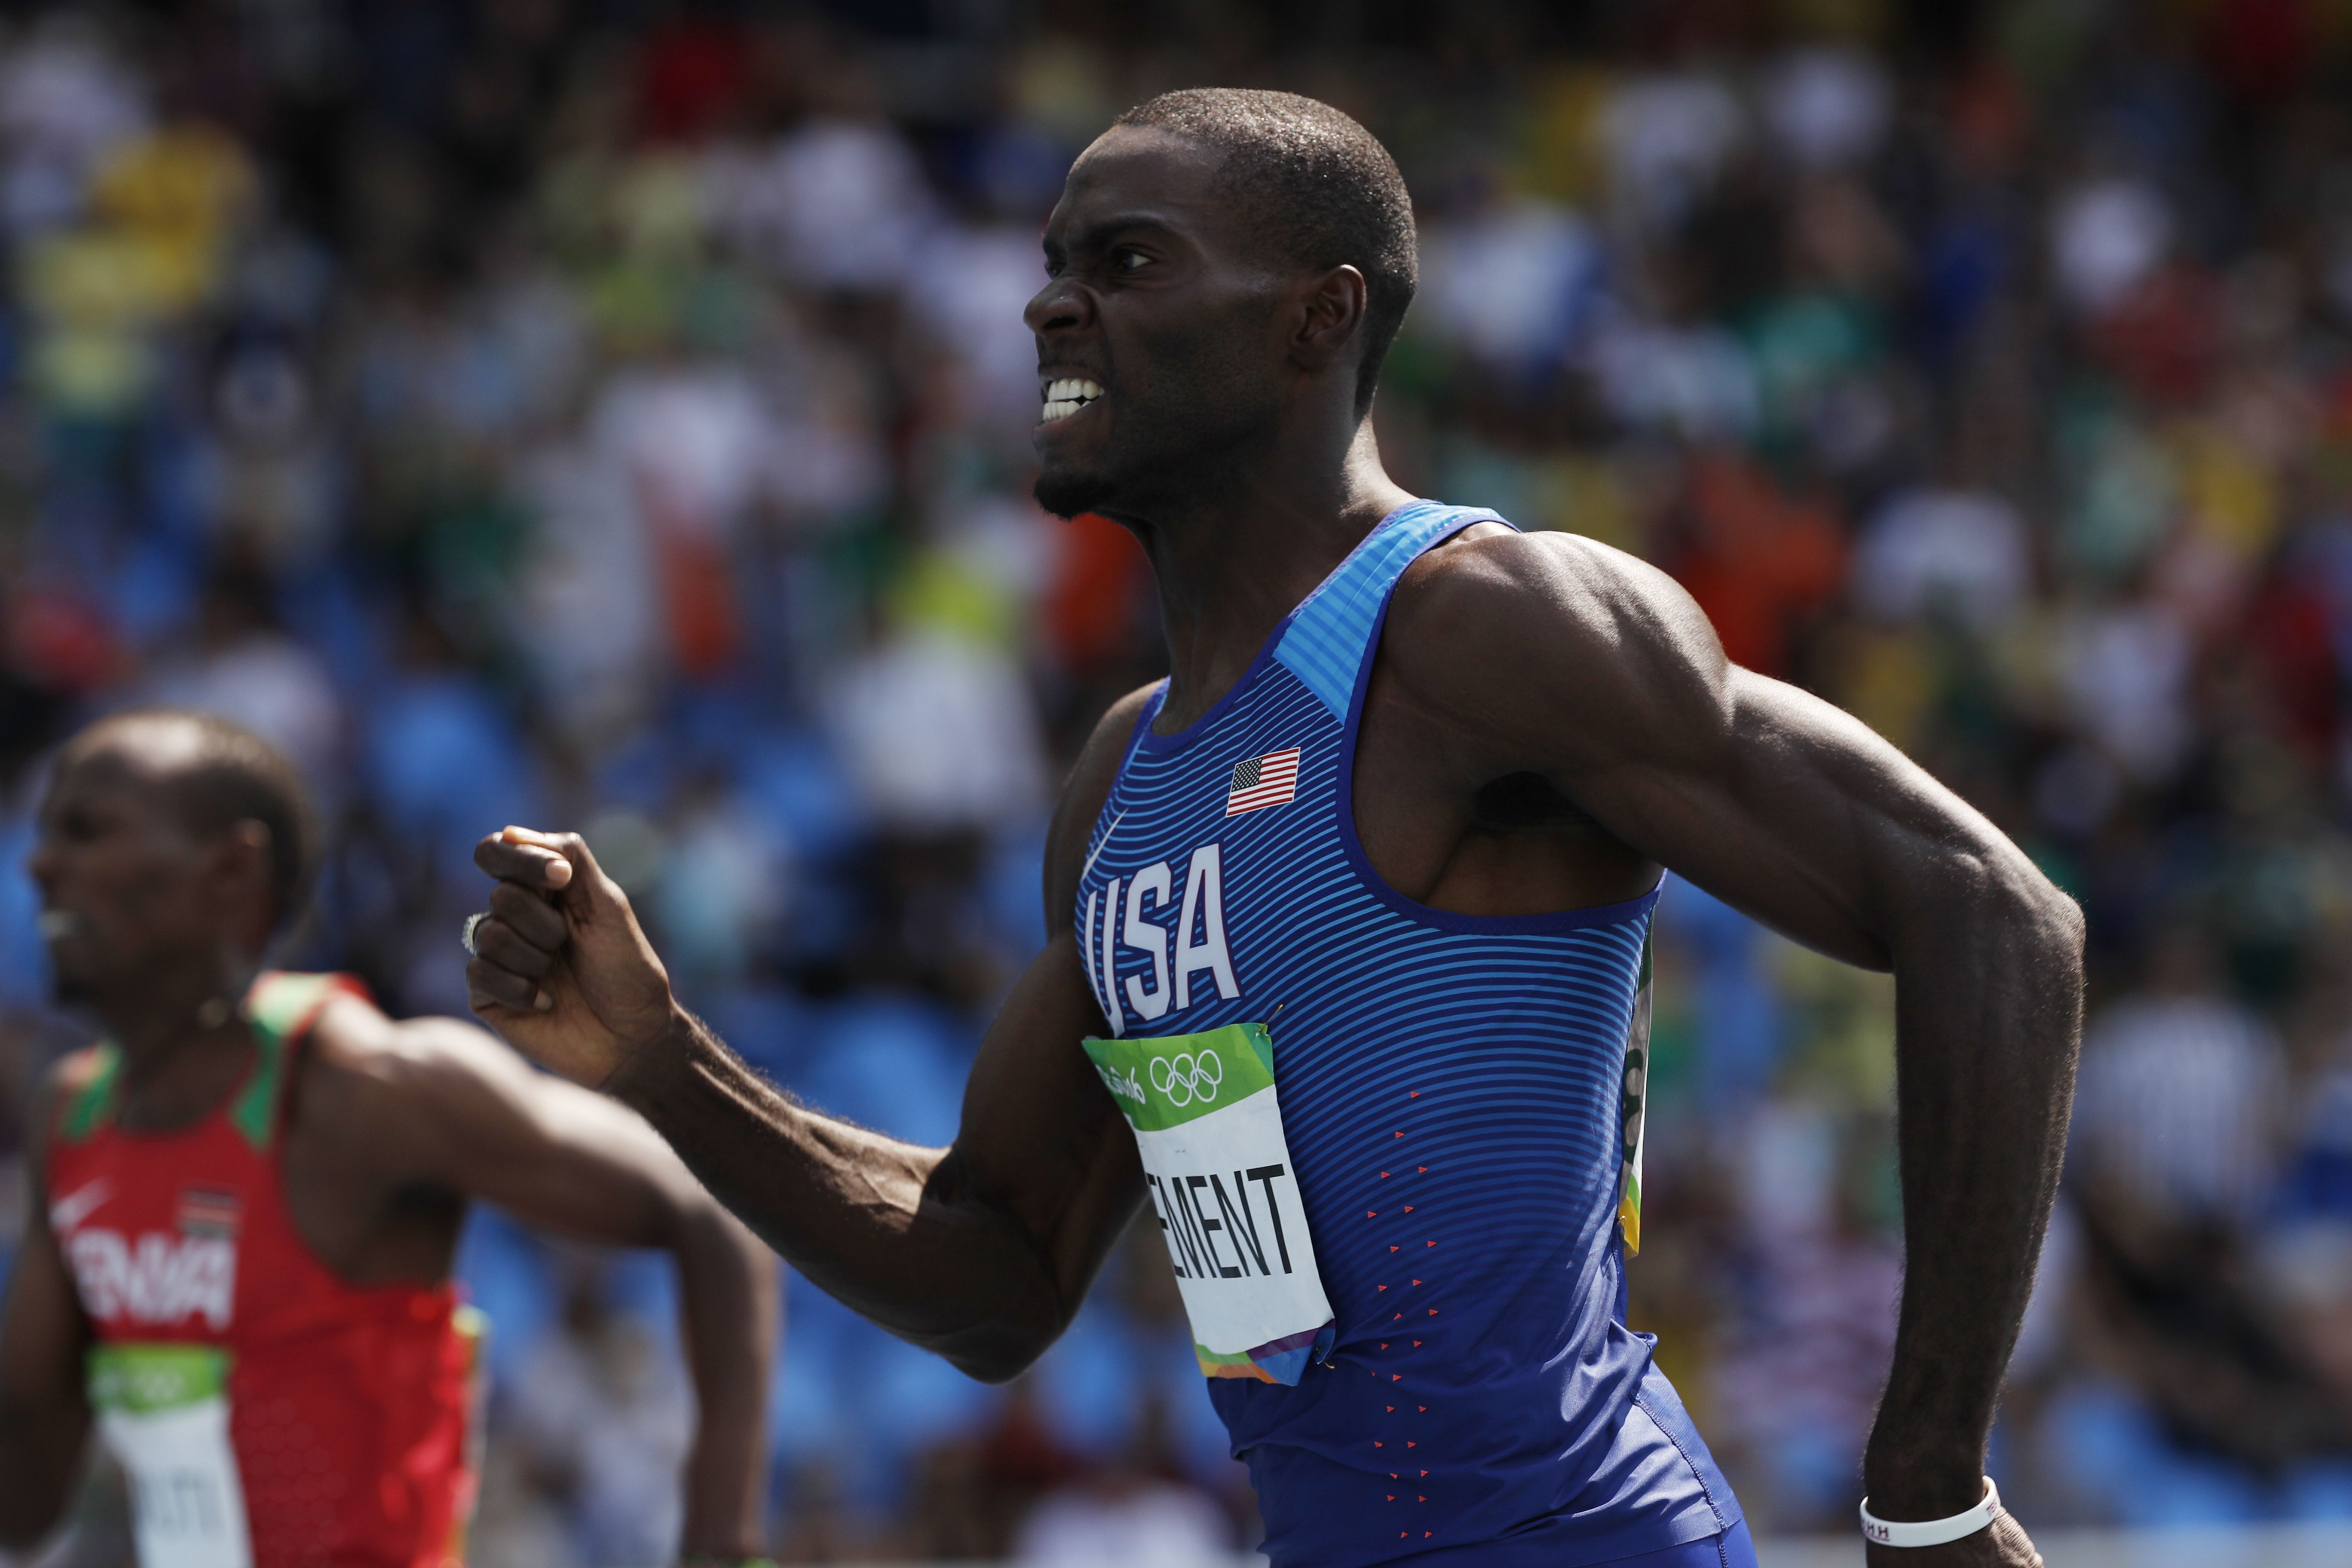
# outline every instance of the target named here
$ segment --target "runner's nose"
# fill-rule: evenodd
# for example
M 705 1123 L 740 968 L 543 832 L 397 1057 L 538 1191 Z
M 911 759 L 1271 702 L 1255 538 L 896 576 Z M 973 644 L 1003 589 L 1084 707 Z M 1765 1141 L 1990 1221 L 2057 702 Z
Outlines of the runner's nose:
M 1024 311 L 1024 322 L 1041 338 L 1054 332 L 1086 329 L 1095 323 L 1094 300 L 1089 292 L 1066 278 L 1050 279 L 1029 302 Z

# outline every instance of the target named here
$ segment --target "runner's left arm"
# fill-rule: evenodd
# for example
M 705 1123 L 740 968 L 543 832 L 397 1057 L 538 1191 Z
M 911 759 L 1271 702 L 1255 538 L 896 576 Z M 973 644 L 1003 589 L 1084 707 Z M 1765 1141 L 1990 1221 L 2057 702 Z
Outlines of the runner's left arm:
M 1886 1520 L 1940 1520 L 1978 1504 L 1990 1422 L 2030 1287 L 2059 1172 L 2080 1026 L 2083 927 L 2080 912 L 2001 831 L 1865 726 L 1824 700 L 1729 663 L 1702 611 L 1671 579 L 1629 556 L 1567 534 L 1467 540 L 1409 578 L 1391 612 L 1382 658 L 1403 703 L 1432 720 L 1438 736 L 1428 748 L 1467 801 L 1484 781 L 1535 770 L 1626 845 L 1818 952 L 1895 974 L 1897 1091 L 1906 1266 L 1892 1372 L 1865 1456 L 1864 1479 L 1874 1510 Z M 1871 1549 L 1871 1561 L 1937 1568 L 2037 1562 L 2013 1521 L 1941 1548 Z
M 54 1097 L 46 1089 L 34 1100 L 26 1158 L 27 1169 L 26 1221 L 0 1315 L 0 1549 L 27 1548 L 53 1529 L 64 1512 L 92 1423 L 82 1373 L 89 1341 L 88 1326 L 48 1218 L 41 1154 Z
M 376 1127 L 378 1168 L 497 1205 L 525 1221 L 590 1241 L 669 1251 L 678 1270 L 682 1334 L 701 1423 L 687 1470 L 683 1552 L 691 1556 L 751 1557 L 763 1550 L 767 1399 L 779 1335 L 779 1283 L 773 1256 L 699 1185 L 664 1142 L 638 1116 L 608 1100 L 535 1070 L 478 1026 L 442 1017 L 392 1024 L 362 1003 L 344 999 L 321 1020 L 321 1035 L 349 1030 L 389 1031 L 393 1050 L 370 1053 L 371 1108 L 350 1120 Z

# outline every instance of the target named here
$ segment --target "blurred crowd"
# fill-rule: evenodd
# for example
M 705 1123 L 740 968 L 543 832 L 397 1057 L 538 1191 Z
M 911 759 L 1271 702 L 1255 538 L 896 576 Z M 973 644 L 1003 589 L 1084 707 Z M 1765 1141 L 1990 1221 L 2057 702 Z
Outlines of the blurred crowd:
M 285 961 L 357 972 L 395 1014 L 465 1011 L 457 925 L 481 900 L 469 845 L 504 822 L 580 826 L 646 915 L 683 995 L 753 1062 L 815 1105 L 939 1144 L 990 1007 L 1042 939 L 1037 864 L 1054 784 L 1103 707 L 1160 669 L 1154 605 L 1139 552 L 1108 522 L 1050 521 L 1028 499 L 1038 228 L 1072 156 L 1128 102 L 1196 82 L 1288 86 L 1348 108 L 1392 147 L 1420 205 L 1423 279 L 1375 410 L 1384 455 L 1407 486 L 1640 552 L 1696 594 L 1738 661 L 1822 693 L 1890 738 L 2021 842 L 2091 916 L 2091 1019 L 2067 1182 L 1995 1444 L 2003 1495 L 2037 1523 L 2352 1516 L 2352 11 L 2329 0 L 2070 0 L 1902 9 L 1882 0 L 1463 5 L 680 5 L 650 0 L 226 1 L 12 12 L 0 46 L 0 858 L 22 858 L 47 748 L 83 718 L 134 702 L 211 707 L 272 737 L 307 769 L 331 831 L 318 900 Z M 1899 1267 L 1891 982 L 1812 957 L 1679 882 L 1661 902 L 1650 1205 L 1633 1304 L 1762 1529 L 1843 1528 L 1891 1334 Z M 1158 1242 L 1130 1237 L 1069 1338 L 1010 1389 L 978 1386 L 798 1285 L 776 1394 L 776 1532 L 788 1560 L 993 1555 L 1076 1563 L 1148 1539 L 1179 1560 L 1248 1540 L 1249 1497 L 1208 1407 Z M 478 1217 L 462 1270 L 494 1322 L 492 1427 L 477 1562 L 641 1568 L 667 1551 L 688 1415 L 661 1270 Z M 0 1149 L 25 1077 L 75 1036 L 47 1013 L 29 887 L 0 880 Z

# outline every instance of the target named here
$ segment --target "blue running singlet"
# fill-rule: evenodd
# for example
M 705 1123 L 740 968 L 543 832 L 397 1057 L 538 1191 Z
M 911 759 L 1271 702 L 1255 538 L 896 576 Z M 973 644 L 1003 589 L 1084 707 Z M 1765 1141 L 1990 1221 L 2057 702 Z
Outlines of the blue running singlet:
M 1389 515 L 1274 634 L 1244 676 L 1194 724 L 1171 736 L 1150 732 L 1167 689 L 1150 700 L 1094 831 L 1076 902 L 1081 946 L 1096 995 L 1128 1068 L 1098 1053 L 1116 1096 L 1160 1100 L 1164 1133 L 1137 1119 L 1139 1142 L 1186 1136 L 1212 1097 L 1227 1121 L 1279 1103 L 1280 1161 L 1150 1184 L 1200 1341 L 1202 1295 L 1295 1284 L 1260 1276 L 1319 1268 L 1321 1286 L 1245 1356 L 1202 1353 L 1213 1399 L 1253 1478 L 1276 1568 L 1601 1563 L 1727 1535 L 1741 1519 L 1737 1502 L 1651 1353 L 1654 1340 L 1625 1328 L 1621 1223 L 1640 1104 L 1628 1047 L 1646 1049 L 1646 942 L 1654 894 L 1622 904 L 1527 917 L 1466 917 L 1417 904 L 1381 881 L 1357 839 L 1349 792 L 1358 724 L 1391 593 L 1414 558 L 1491 513 L 1416 501 Z M 1221 1030 L 1222 1073 L 1192 1037 Z M 1275 1092 L 1227 1107 L 1267 1075 Z

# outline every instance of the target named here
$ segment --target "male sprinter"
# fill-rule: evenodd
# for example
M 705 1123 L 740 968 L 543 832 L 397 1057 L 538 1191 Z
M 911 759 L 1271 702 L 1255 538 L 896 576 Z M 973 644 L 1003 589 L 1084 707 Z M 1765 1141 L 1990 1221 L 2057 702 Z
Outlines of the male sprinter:
M 686 1476 L 685 1552 L 734 1563 L 756 1552 L 761 1538 L 764 1402 L 778 1317 L 773 1263 L 635 1115 L 530 1068 L 471 1026 L 440 1018 L 394 1024 L 337 976 L 257 973 L 270 938 L 299 901 L 310 836 L 300 782 L 288 763 L 251 734 L 211 717 L 158 711 L 107 721 L 70 742 L 58 761 L 33 858 L 60 999 L 102 1019 L 110 1042 L 61 1061 L 36 1099 L 28 1155 L 35 1200 L 0 1322 L 0 1542 L 28 1543 L 57 1521 L 93 1420 L 132 1485 L 135 1536 L 144 1568 L 443 1568 L 459 1562 L 474 1485 L 468 1449 L 475 1346 L 447 1276 L 468 1198 L 492 1200 L 526 1219 L 599 1241 L 669 1249 L 675 1257 L 702 1426 Z
M 1738 1506 L 1624 1311 L 1622 1247 L 1635 1244 L 1645 937 L 1662 864 L 1825 952 L 1895 973 L 1908 1275 L 1892 1374 L 1864 1463 L 1873 1564 L 1935 1568 L 2038 1562 L 1981 1470 L 1988 1429 L 2054 1184 L 2079 1022 L 2079 914 L 2000 832 L 1856 721 L 1801 692 L 1727 665 L 1705 617 L 1669 579 L 1620 552 L 1412 498 L 1383 475 L 1367 416 L 1378 367 L 1414 288 L 1414 237 L 1406 191 L 1384 150 L 1346 115 L 1288 94 L 1197 89 L 1131 110 L 1076 163 L 1045 236 L 1049 281 L 1028 307 L 1045 385 L 1038 498 L 1057 514 L 1099 510 L 1133 530 L 1154 561 L 1174 674 L 1108 714 L 1068 784 L 1046 855 L 1049 945 L 1008 998 L 978 1058 L 954 1146 L 919 1150 L 811 1113 L 773 1092 L 677 1005 L 618 892 L 576 839 L 509 830 L 477 857 L 499 879 L 471 975 L 476 1011 L 531 1055 L 644 1110 L 719 1196 L 826 1290 L 984 1379 L 1015 1374 L 1067 1325 L 1111 1241 L 1147 1195 L 1168 1237 L 1212 1394 L 1257 1489 L 1278 1565 L 1752 1563 Z

